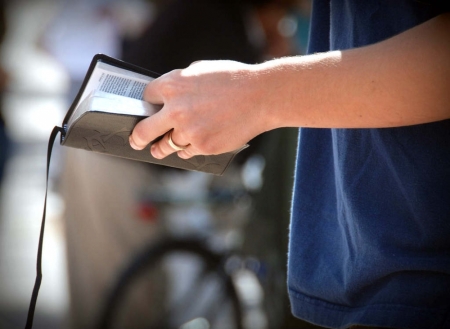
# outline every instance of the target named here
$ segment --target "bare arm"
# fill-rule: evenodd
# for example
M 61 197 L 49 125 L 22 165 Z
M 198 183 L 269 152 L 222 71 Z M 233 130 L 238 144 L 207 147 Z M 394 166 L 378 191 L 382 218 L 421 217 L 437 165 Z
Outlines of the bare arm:
M 154 103 L 164 103 L 164 108 L 158 113 L 140 122 L 131 135 L 130 142 L 133 147 L 140 149 L 157 137 L 174 128 L 173 139 L 178 145 L 190 144 L 186 150 L 177 153 L 184 158 L 199 154 L 216 154 L 236 149 L 260 133 L 280 127 L 365 128 L 402 126 L 436 121 L 450 118 L 450 14 L 444 14 L 383 42 L 356 49 L 304 56 L 283 58 L 256 65 L 248 65 L 227 61 L 211 61 L 194 63 L 186 69 L 173 71 L 149 84 L 145 92 L 145 100 Z M 159 158 L 166 156 L 174 151 L 168 144 L 165 138 L 152 146 L 152 154 Z
M 446 14 L 434 19 L 404 33 L 380 43 L 369 46 L 341 52 L 332 52 L 307 58 L 295 58 L 282 60 L 277 64 L 281 67 L 279 76 L 284 75 L 285 85 L 290 98 L 294 99 L 294 94 L 301 95 L 296 104 L 299 111 L 289 111 L 288 115 L 293 119 L 295 126 L 318 127 L 364 128 L 403 126 L 440 120 L 450 118 L 450 15 Z M 301 71 L 302 75 L 296 86 L 292 85 L 295 78 L 289 67 L 294 71 Z M 278 60 L 264 65 L 276 65 Z M 285 125 L 287 118 L 278 124 Z M 296 92 L 296 87 L 303 92 Z

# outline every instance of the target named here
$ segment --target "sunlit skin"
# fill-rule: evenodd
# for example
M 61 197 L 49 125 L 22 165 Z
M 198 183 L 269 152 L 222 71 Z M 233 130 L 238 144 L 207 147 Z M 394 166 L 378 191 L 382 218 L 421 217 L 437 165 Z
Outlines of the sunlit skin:
M 137 124 L 130 138 L 130 145 L 136 149 L 142 149 L 153 140 L 173 129 L 172 141 L 181 146 L 188 145 L 186 149 L 176 153 L 182 158 L 187 158 L 200 154 L 218 154 L 237 149 L 254 137 L 269 130 L 284 127 L 351 128 L 373 128 L 405 126 L 442 120 L 450 118 L 450 13 L 439 16 L 394 37 L 376 44 L 355 49 L 302 56 L 280 58 L 255 65 L 249 65 L 231 61 L 199 61 L 182 70 L 174 70 L 149 83 L 144 91 L 144 99 L 150 103 L 164 104 L 162 110 Z M 151 146 L 153 157 L 163 158 L 175 151 L 165 137 Z

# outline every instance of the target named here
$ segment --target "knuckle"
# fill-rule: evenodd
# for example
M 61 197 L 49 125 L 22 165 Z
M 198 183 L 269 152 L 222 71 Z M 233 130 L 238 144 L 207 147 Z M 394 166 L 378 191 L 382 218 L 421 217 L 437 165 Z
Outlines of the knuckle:
M 144 89 L 143 94 L 143 99 L 150 102 L 154 99 L 157 98 L 160 103 L 162 98 L 164 100 L 173 98 L 177 93 L 179 83 L 179 79 L 181 75 L 181 70 L 173 70 L 152 81 L 148 83 Z
M 164 99 L 169 99 L 173 98 L 176 93 L 176 91 L 177 89 L 174 81 L 166 81 L 161 87 L 161 94 L 163 95 Z
M 165 96 L 163 97 L 170 98 L 174 97 L 179 89 L 179 82 L 181 74 L 181 70 L 174 70 L 167 74 L 166 78 L 162 81 L 160 86 L 161 94 Z
M 202 154 L 207 155 L 214 154 L 215 150 L 214 145 L 213 145 L 209 142 L 203 139 L 196 143 L 197 148 L 201 151 Z
M 186 113 L 186 109 L 182 106 L 172 106 L 168 112 L 167 114 L 170 120 L 176 123 L 181 124 L 185 124 L 186 118 L 187 117 Z

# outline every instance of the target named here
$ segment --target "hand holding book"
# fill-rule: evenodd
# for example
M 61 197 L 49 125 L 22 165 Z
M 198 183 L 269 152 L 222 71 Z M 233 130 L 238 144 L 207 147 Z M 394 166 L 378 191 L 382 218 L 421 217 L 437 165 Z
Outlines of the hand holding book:
M 222 175 L 236 154 L 245 147 L 240 146 L 233 150 L 219 154 L 204 153 L 198 152 L 189 156 L 180 157 L 175 154 L 163 158 L 153 156 L 150 152 L 151 145 L 163 139 L 165 135 L 175 127 L 172 121 L 165 122 L 161 111 L 162 105 L 155 105 L 142 99 L 145 87 L 159 75 L 152 72 L 104 55 L 96 55 L 93 59 L 83 84 L 77 96 L 63 121 L 63 133 L 61 139 L 61 145 L 142 161 L 184 169 L 201 171 L 218 175 Z M 133 149 L 129 143 L 129 137 L 137 123 L 152 116 L 153 125 L 146 132 L 147 136 L 152 136 L 146 143 L 137 149 Z M 171 148 L 173 154 L 175 149 Z
M 261 105 L 251 102 L 253 90 L 252 85 L 248 83 L 248 73 L 252 66 L 232 61 L 200 61 L 192 64 L 186 69 L 172 71 L 150 82 L 144 90 L 144 100 L 154 104 L 164 104 L 162 110 L 137 124 L 130 138 L 130 142 L 133 148 L 140 149 L 160 135 L 168 131 L 172 132 L 172 139 L 177 145 L 188 146 L 183 150 L 176 150 L 168 144 L 168 138 L 164 138 L 154 143 L 151 148 L 152 155 L 156 158 L 162 159 L 176 152 L 184 160 L 200 154 L 219 154 L 229 152 L 240 148 L 257 135 L 261 134 L 261 128 L 266 123 L 266 118 L 256 115 Z

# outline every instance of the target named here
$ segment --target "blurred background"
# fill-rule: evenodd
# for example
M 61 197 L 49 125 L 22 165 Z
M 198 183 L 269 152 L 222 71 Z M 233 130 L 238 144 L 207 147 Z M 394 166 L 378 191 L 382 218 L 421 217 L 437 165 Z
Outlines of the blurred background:
M 303 54 L 307 45 L 310 0 L 71 0 L 2 0 L 0 38 L 0 89 L 1 93 L 0 172 L 0 328 L 23 328 L 35 279 L 36 255 L 44 200 L 47 144 L 51 129 L 61 123 L 81 84 L 92 57 L 97 53 L 103 53 L 163 73 L 201 59 L 230 59 L 255 64 L 276 57 Z M 283 129 L 257 137 L 237 158 L 224 176 L 216 177 L 103 156 L 84 151 L 62 148 L 56 141 L 51 164 L 43 260 L 43 278 L 35 315 L 34 328 L 93 328 L 106 291 L 129 260 L 146 245 L 164 236 L 207 236 L 223 249 L 236 249 L 257 262 L 256 272 L 264 291 L 265 328 L 312 328 L 312 326 L 291 317 L 286 292 L 286 261 L 290 198 L 297 130 Z M 220 208 L 207 203 L 212 192 L 222 191 L 232 195 Z

